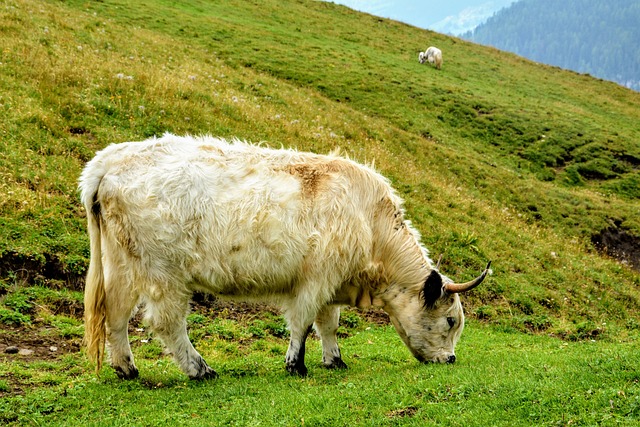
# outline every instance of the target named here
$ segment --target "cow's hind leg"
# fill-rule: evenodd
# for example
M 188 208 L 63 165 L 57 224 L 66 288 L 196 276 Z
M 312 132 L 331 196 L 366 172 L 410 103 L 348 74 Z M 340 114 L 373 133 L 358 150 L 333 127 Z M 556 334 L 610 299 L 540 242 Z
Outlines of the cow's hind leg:
M 138 375 L 138 370 L 135 365 L 133 355 L 131 351 L 128 335 L 128 324 L 134 308 L 137 303 L 137 296 L 133 295 L 129 284 L 126 279 L 116 274 L 109 274 L 109 272 L 114 270 L 105 269 L 106 327 L 108 347 L 110 355 L 111 365 L 115 370 L 118 377 L 124 379 L 135 379 Z
M 170 296 L 165 294 L 162 299 L 147 301 L 146 318 L 152 328 L 172 354 L 176 362 L 183 372 L 192 379 L 205 379 L 217 377 L 217 373 L 209 367 L 203 358 L 195 349 L 188 339 L 186 318 L 189 306 L 190 295 L 174 295 Z
M 343 362 L 338 345 L 336 333 L 339 325 L 340 306 L 325 306 L 318 314 L 315 320 L 315 329 L 322 341 L 322 358 L 324 367 L 331 369 L 340 369 L 347 368 L 347 365 Z

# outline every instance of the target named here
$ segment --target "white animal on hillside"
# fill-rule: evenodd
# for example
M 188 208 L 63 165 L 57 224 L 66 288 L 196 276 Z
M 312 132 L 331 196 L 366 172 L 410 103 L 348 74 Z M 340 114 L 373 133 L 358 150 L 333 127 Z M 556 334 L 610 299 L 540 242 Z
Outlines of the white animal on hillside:
M 442 54 L 441 50 L 435 47 L 431 46 L 424 52 L 419 52 L 419 63 L 423 64 L 428 61 L 430 64 L 434 64 L 437 69 L 441 69 L 442 63 L 443 63 Z
M 345 368 L 336 339 L 341 306 L 379 306 L 385 309 L 405 344 L 419 361 L 455 362 L 454 348 L 463 329 L 464 317 L 458 294 L 481 284 L 488 270 L 469 283 L 455 284 L 440 274 L 404 214 L 401 201 L 384 177 L 368 167 L 341 157 L 270 148 L 208 137 L 179 137 L 168 134 L 159 139 L 109 145 L 84 167 L 80 180 L 81 199 L 87 212 L 91 254 L 85 292 L 85 342 L 88 354 L 100 371 L 106 343 L 110 351 L 111 364 L 120 378 L 135 378 L 138 374 L 128 340 L 128 321 L 138 303 L 144 307 L 146 321 L 172 354 L 179 367 L 193 379 L 217 376 L 188 340 L 186 318 L 193 291 L 205 291 L 222 298 L 276 303 L 282 307 L 291 334 L 286 359 L 286 368 L 291 374 L 305 375 L 305 340 L 313 324 L 322 341 L 322 361 L 326 368 Z

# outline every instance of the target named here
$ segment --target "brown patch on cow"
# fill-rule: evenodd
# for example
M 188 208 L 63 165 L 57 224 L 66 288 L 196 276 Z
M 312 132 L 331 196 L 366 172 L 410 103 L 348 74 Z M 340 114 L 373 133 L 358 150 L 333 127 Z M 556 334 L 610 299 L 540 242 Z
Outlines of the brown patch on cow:
M 292 175 L 296 177 L 301 181 L 302 191 L 304 195 L 312 198 L 316 196 L 321 189 L 323 185 L 329 178 L 329 174 L 340 170 L 341 169 L 337 162 L 315 164 L 311 163 L 305 163 L 289 165 L 285 170 Z
M 200 150 L 213 153 L 222 155 L 224 153 L 219 148 L 211 145 L 202 145 L 198 147 Z

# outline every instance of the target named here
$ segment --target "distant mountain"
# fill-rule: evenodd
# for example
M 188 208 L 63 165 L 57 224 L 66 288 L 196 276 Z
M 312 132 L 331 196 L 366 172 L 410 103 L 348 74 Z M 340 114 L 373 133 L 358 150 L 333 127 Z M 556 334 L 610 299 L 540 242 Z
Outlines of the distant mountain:
M 557 66 L 604 79 L 614 81 L 624 86 L 640 91 L 640 0 L 521 0 L 498 12 L 491 18 L 472 31 L 465 33 L 461 37 L 471 41 L 515 53 L 535 61 Z
M 399 21 L 422 28 L 433 30 L 441 33 L 459 35 L 476 27 L 494 14 L 498 10 L 514 2 L 516 0 L 459 0 L 447 2 L 440 0 L 423 0 L 419 1 L 411 0 L 327 0 L 356 10 Z
M 515 0 L 471 0 L 462 2 L 457 1 L 445 3 L 450 7 L 457 7 L 458 9 L 453 13 L 448 14 L 443 18 L 426 26 L 422 25 L 417 26 L 447 34 L 458 35 L 466 32 L 476 27 L 495 14 L 498 10 L 511 4 Z M 442 9 L 442 2 L 438 1 L 436 8 Z M 421 16 L 430 16 L 432 12 L 425 13 Z M 430 9 L 425 8 L 425 12 L 429 12 Z

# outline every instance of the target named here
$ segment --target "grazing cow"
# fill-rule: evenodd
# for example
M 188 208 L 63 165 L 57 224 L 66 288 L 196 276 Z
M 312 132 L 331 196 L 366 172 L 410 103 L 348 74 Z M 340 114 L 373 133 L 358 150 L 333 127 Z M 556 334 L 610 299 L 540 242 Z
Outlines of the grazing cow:
M 138 374 L 127 336 L 128 322 L 135 307 L 143 302 L 146 321 L 171 352 L 177 364 L 191 378 L 197 379 L 217 376 L 188 340 L 186 318 L 193 291 L 204 291 L 225 298 L 278 303 L 282 308 L 291 333 L 285 368 L 292 374 L 305 375 L 305 340 L 313 324 L 322 341 L 322 361 L 326 368 L 345 368 L 336 339 L 341 305 L 380 306 L 387 312 L 403 341 L 419 361 L 455 362 L 454 347 L 463 329 L 464 317 L 458 294 L 482 283 L 488 270 L 469 283 L 455 284 L 440 273 L 419 241 L 419 235 L 405 218 L 402 203 L 385 178 L 368 167 L 335 155 L 320 155 L 284 149 L 271 149 L 238 141 L 229 142 L 209 137 L 180 137 L 167 134 L 159 139 L 110 145 L 89 161 L 80 178 L 81 199 L 87 212 L 91 254 L 85 292 L 85 345 L 99 372 L 107 342 L 113 367 L 120 378 L 135 378 Z
M 442 63 L 443 62 L 441 50 L 435 47 L 431 46 L 424 52 L 419 52 L 419 63 L 423 64 L 428 61 L 430 64 L 434 64 L 437 69 L 441 69 Z

